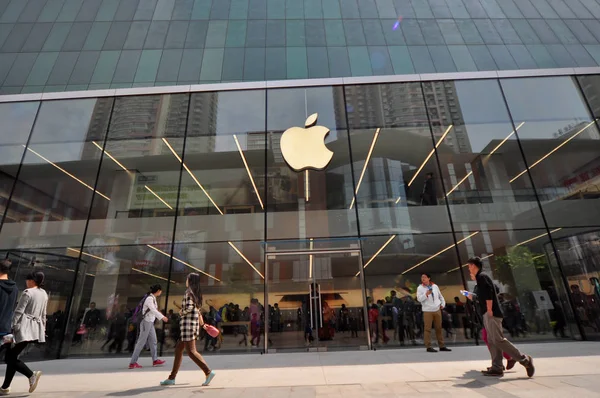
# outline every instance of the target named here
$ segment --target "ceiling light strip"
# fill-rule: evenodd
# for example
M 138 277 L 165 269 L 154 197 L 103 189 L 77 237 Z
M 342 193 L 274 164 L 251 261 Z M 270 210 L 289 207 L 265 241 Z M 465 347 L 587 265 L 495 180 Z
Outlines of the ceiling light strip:
M 305 179 L 304 183 L 305 189 L 305 201 L 308 202 L 309 202 L 310 196 L 310 190 L 309 171 L 307 170 L 305 170 Z
M 312 279 L 313 269 L 313 254 L 309 255 L 309 279 Z M 313 240 L 311 237 L 310 241 L 310 245 L 309 247 L 311 252 L 313 249 Z
M 112 263 L 113 262 L 109 260 L 86 252 L 82 252 L 79 250 L 72 248 L 67 248 L 68 251 L 72 251 L 77 253 L 81 253 L 82 254 L 90 257 L 93 258 L 110 263 Z
M 175 284 L 177 283 L 173 281 L 169 281 L 167 278 L 151 273 L 135 268 L 132 268 L 131 270 L 136 272 L 144 274 L 158 279 L 166 281 L 171 283 Z
M 150 188 L 146 185 L 143 186 L 150 192 L 164 204 L 170 209 L 173 210 L 172 206 L 170 205 L 157 194 Z
M 513 247 L 517 247 L 531 242 L 548 235 L 547 233 L 544 233 L 534 237 L 522 242 L 520 242 L 513 246 Z M 562 229 L 563 228 L 557 228 L 549 232 L 551 233 L 551 234 L 558 231 Z
M 468 265 L 468 263 L 466 264 L 464 264 L 459 267 L 454 268 L 446 272 L 449 273 L 450 273 L 458 270 Z M 481 258 L 481 260 L 483 260 L 491 257 L 495 255 L 493 254 L 491 254 Z
M 408 186 L 410 187 L 411 185 L 417 177 L 418 175 L 427 163 L 435 151 L 443 141 L 453 126 L 451 124 L 440 138 L 435 146 L 435 149 L 432 149 L 426 158 L 410 181 L 409 180 Z
M 110 198 L 96 190 L 92 187 L 72 174 L 70 173 L 53 162 L 49 160 L 37 152 L 30 148 L 24 145 L 22 146 L 39 157 L 59 170 L 70 177 L 86 187 L 104 198 L 110 201 Z
M 530 170 L 536 166 L 548 157 L 570 141 L 576 137 L 596 122 L 597 119 L 595 119 L 580 130 L 564 141 L 549 152 L 530 166 L 514 177 L 510 182 L 511 183 L 526 173 L 528 169 Z
M 473 233 L 462 239 L 454 244 L 453 244 L 433 255 L 424 260 L 403 272 L 402 273 L 403 275 L 418 267 L 434 258 L 447 251 L 459 244 L 465 241 L 478 234 L 481 231 L 477 231 Z
M 262 200 L 260 196 L 253 177 L 249 168 L 244 154 L 242 150 L 236 135 L 233 135 L 235 142 L 246 169 L 249 177 L 250 179 L 256 195 L 259 201 L 261 207 L 264 211 L 264 206 Z
M 163 141 L 171 151 L 173 154 L 183 166 L 190 176 L 203 192 L 207 197 L 213 205 L 219 212 L 221 215 L 225 215 L 222 211 L 205 189 L 199 182 L 195 176 L 187 166 L 186 164 L 182 162 L 182 160 L 170 144 L 166 139 L 167 138 L 162 138 Z
M 115 158 L 107 151 L 105 150 L 98 144 L 94 141 L 91 142 L 100 150 L 105 154 L 112 160 L 120 167 L 126 172 L 131 175 L 134 174 L 131 172 Z
M 398 235 L 394 234 L 387 240 L 371 258 L 364 264 L 363 269 L 365 269 L 389 244 L 389 243 Z M 355 275 L 356 277 L 360 275 L 360 271 Z
M 238 254 L 243 259 L 251 266 L 254 270 L 263 280 L 265 279 L 262 273 L 251 263 L 235 245 L 230 241 L 228 243 Z
M 209 277 L 219 282 L 221 282 L 221 280 L 215 277 L 196 267 L 165 252 L 159 249 L 154 246 L 147 244 L 146 246 L 166 256 L 171 258 L 175 261 L 176 261 Z
M 525 123 L 526 122 L 521 122 L 518 127 L 514 130 L 505 138 L 504 138 L 502 142 L 501 142 L 487 155 L 488 157 L 494 154 L 505 142 L 521 128 Z
M 373 137 L 371 145 L 367 156 L 365 160 L 361 174 L 356 188 L 355 195 L 355 196 L 352 201 L 349 209 L 352 209 L 354 205 L 356 197 L 358 194 L 364 176 L 373 151 L 380 132 L 380 128 L 377 128 L 377 129 Z
M 473 171 L 470 171 L 467 175 L 456 184 L 446 195 L 447 198 L 452 192 L 453 192 L 469 177 L 473 174 Z

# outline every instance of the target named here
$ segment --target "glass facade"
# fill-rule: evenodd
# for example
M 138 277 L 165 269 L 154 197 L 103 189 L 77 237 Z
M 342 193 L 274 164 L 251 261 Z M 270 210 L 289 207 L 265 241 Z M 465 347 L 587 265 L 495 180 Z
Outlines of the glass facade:
M 256 81 L 312 78 L 576 67 L 594 67 L 600 65 L 600 2 L 596 0 L 92 0 L 1 0 L 0 5 L 0 94 L 8 94 L 220 82 Z
M 173 350 L 177 309 L 189 271 L 201 273 L 207 319 L 224 330 L 221 340 L 204 339 L 204 350 L 255 352 L 309 349 L 362 349 L 384 344 L 379 337 L 371 339 L 365 311 L 374 304 L 381 304 L 380 331 L 385 330 L 391 346 L 422 342 L 422 316 L 413 298 L 422 273 L 431 273 L 448 303 L 445 325 L 449 342 L 474 343 L 478 335 L 458 290 L 473 287 L 465 265 L 469 257 L 480 256 L 499 289 L 506 317 L 504 326 L 516 340 L 594 339 L 600 336 L 600 156 L 600 77 L 595 75 L 417 82 L 216 91 L 0 103 L 1 254 L 13 260 L 15 277 L 23 288 L 23 275 L 34 266 L 49 274 L 48 345 L 32 354 L 53 358 L 70 355 L 97 355 L 105 351 L 127 352 L 136 333 L 129 328 L 130 313 L 151 284 L 161 283 L 165 291 L 158 303 L 173 321 L 158 328 L 162 351 Z M 284 132 L 294 126 L 303 127 L 308 116 L 318 112 L 318 125 L 329 129 L 324 143 L 334 156 L 322 170 L 294 171 L 281 144 Z M 132 5 L 129 13 L 160 22 L 186 2 L 158 2 Z M 55 10 L 56 16 L 98 15 L 110 3 L 125 13 L 124 2 L 101 2 L 101 6 L 69 14 Z M 401 322 L 393 316 L 390 303 L 392 289 L 407 305 Z M 250 322 L 249 306 L 256 301 L 262 306 L 261 323 Z M 12 1 L 3 15 L 15 13 Z

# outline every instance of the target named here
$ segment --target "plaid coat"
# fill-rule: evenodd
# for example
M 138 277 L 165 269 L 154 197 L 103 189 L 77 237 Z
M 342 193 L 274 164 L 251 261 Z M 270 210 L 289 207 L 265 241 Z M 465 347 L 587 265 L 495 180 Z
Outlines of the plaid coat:
M 191 295 L 186 291 L 182 300 L 182 308 L 180 312 L 180 340 L 184 342 L 197 340 L 200 334 L 199 311 L 195 304 Z

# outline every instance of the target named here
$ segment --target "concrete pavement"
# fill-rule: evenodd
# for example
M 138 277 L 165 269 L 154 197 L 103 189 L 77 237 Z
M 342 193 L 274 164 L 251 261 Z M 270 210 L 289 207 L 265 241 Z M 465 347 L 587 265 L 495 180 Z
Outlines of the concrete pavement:
M 482 377 L 479 371 L 489 365 L 489 356 L 484 346 L 456 347 L 452 353 L 426 353 L 423 348 L 414 349 L 315 353 L 284 353 L 264 355 L 211 355 L 206 357 L 208 363 L 218 374 L 209 388 L 200 387 L 204 375 L 186 357 L 175 386 L 164 388 L 158 386 L 159 381 L 167 377 L 173 360 L 166 356 L 167 364 L 162 368 L 147 367 L 139 370 L 127 370 L 128 358 L 68 359 L 28 364 L 34 370 L 42 370 L 44 375 L 35 394 L 47 397 L 157 397 L 162 396 L 238 398 L 269 397 L 288 398 L 442 397 L 481 397 L 498 398 L 529 397 L 600 397 L 600 342 L 567 342 L 565 343 L 523 344 L 520 348 L 535 358 L 536 376 L 528 380 L 522 367 L 518 365 L 501 379 Z M 18 374 L 13 383 L 13 397 L 26 397 L 27 380 Z M 139 361 L 142 366 L 150 364 L 150 358 L 143 358 Z

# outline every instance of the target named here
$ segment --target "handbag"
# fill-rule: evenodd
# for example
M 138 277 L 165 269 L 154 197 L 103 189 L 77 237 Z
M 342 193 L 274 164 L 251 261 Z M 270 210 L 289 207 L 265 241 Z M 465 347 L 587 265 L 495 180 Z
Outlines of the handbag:
M 210 337 L 215 338 L 220 335 L 220 330 L 214 326 L 204 323 L 204 321 L 203 317 L 200 313 L 200 317 L 202 320 L 203 324 L 203 328 Z
M 207 333 L 207 334 L 213 338 L 215 338 L 220 335 L 220 330 L 218 329 L 214 326 L 208 324 L 204 324 L 203 328 Z

